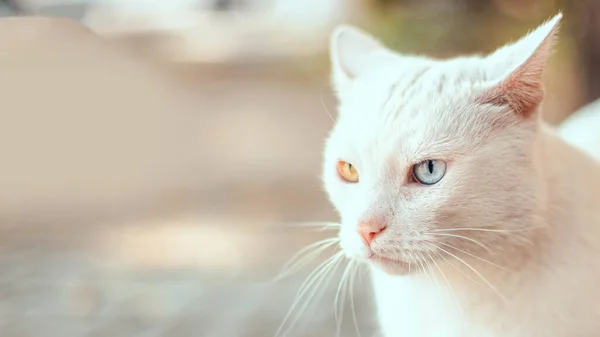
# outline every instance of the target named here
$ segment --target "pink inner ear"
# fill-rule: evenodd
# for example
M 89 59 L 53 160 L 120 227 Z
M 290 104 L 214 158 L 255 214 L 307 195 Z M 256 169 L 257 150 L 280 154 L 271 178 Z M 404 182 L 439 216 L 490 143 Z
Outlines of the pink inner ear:
M 489 90 L 478 99 L 479 103 L 496 105 L 497 106 L 508 106 L 518 115 L 526 118 L 533 114 L 541 103 L 543 99 L 544 94 L 542 82 L 542 69 L 543 65 L 537 65 L 525 64 L 513 72 L 499 84 Z
M 491 55 L 492 60 L 500 59 L 512 64 L 511 60 L 519 60 L 521 56 L 530 55 L 523 62 L 499 83 L 485 92 L 478 100 L 480 103 L 511 107 L 514 113 L 524 118 L 528 118 L 536 112 L 543 99 L 544 94 L 543 85 L 543 73 L 548 59 L 552 51 L 558 29 L 560 14 L 534 31 L 514 45 L 506 47 Z M 497 66 L 503 62 L 497 63 L 492 61 L 493 65 Z M 532 46 L 536 49 L 529 55 Z M 541 36 L 544 39 L 538 40 Z

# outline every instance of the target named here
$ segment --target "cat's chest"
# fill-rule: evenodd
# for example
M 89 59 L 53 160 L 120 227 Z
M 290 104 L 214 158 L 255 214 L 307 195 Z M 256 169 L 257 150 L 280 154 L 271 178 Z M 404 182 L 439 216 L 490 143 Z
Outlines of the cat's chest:
M 408 281 L 389 282 L 375 277 L 374 281 L 375 299 L 377 303 L 377 313 L 380 324 L 382 337 L 443 337 L 459 337 L 460 325 L 462 321 L 460 303 L 452 300 L 448 290 L 441 287 L 448 287 L 441 284 L 437 287 L 431 284 L 417 285 Z
M 481 320 L 474 318 L 473 308 L 467 308 L 459 293 L 443 280 L 425 279 L 416 280 L 374 275 L 373 282 L 377 311 L 382 337 L 496 337 L 487 326 L 480 325 Z M 488 316 L 490 308 L 480 307 L 475 315 Z

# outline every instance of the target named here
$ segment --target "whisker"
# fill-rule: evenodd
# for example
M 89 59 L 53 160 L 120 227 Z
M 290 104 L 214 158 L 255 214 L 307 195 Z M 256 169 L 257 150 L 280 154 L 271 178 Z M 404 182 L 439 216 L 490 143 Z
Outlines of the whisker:
M 305 229 L 306 232 L 311 233 L 318 233 L 329 232 L 334 231 L 339 232 L 340 229 L 338 227 L 328 226 L 324 226 L 318 227 L 320 226 L 313 226 L 315 227 L 310 227 Z
M 442 293 L 441 288 L 438 282 L 437 277 L 436 278 L 434 273 L 433 275 L 432 267 L 431 266 L 425 257 L 422 253 L 420 253 L 421 259 L 422 257 L 424 261 L 428 268 L 429 272 L 429 274 L 431 274 L 436 286 L 438 293 L 441 297 Z M 431 260 L 431 257 L 428 253 L 427 255 Z
M 439 266 L 435 260 L 436 259 L 430 258 L 433 263 L 445 281 L 448 288 L 452 294 L 453 297 L 456 303 L 458 309 L 462 318 L 464 318 L 464 311 L 461 304 L 459 299 L 449 281 L 442 269 Z M 434 244 L 430 244 L 428 245 L 432 246 L 437 249 L 437 246 Z M 435 250 L 434 252 L 437 254 Z M 438 254 L 440 257 L 441 255 Z
M 344 309 L 344 305 L 346 294 L 346 285 L 352 263 L 351 261 L 346 267 L 342 275 L 336 294 L 334 302 L 334 312 L 335 318 L 337 325 L 337 329 L 336 336 L 339 336 L 341 329 Z M 338 317 L 338 302 L 340 303 L 341 307 Z M 342 293 L 341 302 L 339 302 L 340 298 L 340 294 Z
M 306 292 L 311 285 L 312 284 L 307 281 L 311 278 L 312 275 L 314 277 L 320 275 L 318 274 L 323 273 L 323 267 L 326 262 L 327 264 L 325 267 L 329 266 L 330 267 L 340 259 L 344 256 L 342 252 L 338 252 L 323 263 L 312 272 L 311 273 L 303 283 L 300 287 L 297 293 L 297 295 L 301 295 Z
M 500 297 L 503 301 L 507 302 L 507 301 L 506 297 L 499 292 L 497 288 L 490 283 L 483 275 L 469 264 L 455 255 L 442 248 L 438 246 L 437 249 L 451 256 L 457 260 L 462 263 L 477 275 L 480 279 L 486 283 L 488 287 Z
M 335 120 L 329 111 L 325 103 L 323 95 L 323 91 L 321 91 L 321 103 L 326 113 L 329 117 L 331 120 L 331 121 L 335 123 Z
M 285 270 L 287 266 L 288 267 L 297 259 L 303 254 L 308 251 L 314 248 L 316 248 L 322 245 L 326 246 L 327 247 L 336 243 L 340 241 L 340 239 L 336 237 L 333 238 L 329 238 L 321 240 L 318 241 L 308 245 L 295 254 L 295 255 L 281 268 Z
M 283 226 L 294 227 L 322 227 L 330 229 L 337 229 L 341 227 L 341 224 L 333 222 L 297 222 L 293 223 L 288 223 Z
M 358 326 L 358 321 L 356 315 L 355 305 L 354 300 L 354 283 L 356 276 L 359 272 L 360 266 L 357 262 L 352 261 L 353 264 L 354 262 L 354 270 L 355 272 L 351 275 L 349 288 L 350 294 L 351 304 L 351 308 L 353 316 L 354 326 L 357 333 L 358 337 L 362 337 Z
M 428 280 L 431 284 L 432 282 L 431 276 L 427 273 L 423 263 L 420 257 L 416 256 L 415 256 L 421 268 L 421 272 L 426 275 Z
M 307 246 L 303 248 L 297 253 L 283 266 L 281 271 L 278 274 L 271 282 L 273 283 L 278 282 L 285 278 L 297 271 L 307 264 L 319 255 L 328 248 L 335 244 L 339 242 L 339 238 L 330 238 L 318 241 Z M 314 250 L 304 256 L 302 255 L 311 250 Z
M 522 232 L 529 231 L 542 228 L 545 228 L 545 226 L 536 226 L 534 227 L 525 228 L 519 229 L 500 229 L 478 228 L 444 228 L 431 230 L 432 233 L 439 232 L 462 231 L 479 231 L 483 232 L 504 233 L 509 233 Z
M 338 252 L 323 262 L 313 271 L 308 276 L 301 286 L 292 305 L 275 334 L 275 336 L 285 336 L 296 323 L 299 315 L 303 312 L 315 293 L 314 291 L 307 299 L 297 317 L 291 325 L 286 329 L 285 334 L 281 335 L 287 322 L 302 299 L 308 290 L 315 282 L 319 281 L 319 284 L 324 279 L 328 271 L 330 271 L 335 264 L 340 261 L 343 256 L 343 252 Z
M 429 235 L 438 236 L 452 237 L 466 240 L 474 243 L 489 252 L 490 251 L 489 248 L 484 245 L 475 239 L 460 235 L 453 234 L 439 233 L 431 233 L 430 231 Z
M 297 323 L 302 315 L 306 310 L 310 304 L 318 293 L 320 299 L 323 294 L 327 289 L 331 283 L 339 267 L 340 263 L 339 262 L 343 260 L 339 257 L 323 275 L 315 286 L 314 286 L 312 291 L 306 299 L 303 304 L 297 312 L 295 319 L 291 323 L 286 331 L 286 335 L 290 332 Z M 326 274 L 329 274 L 329 276 L 325 277 Z
M 440 298 L 445 297 L 444 291 L 443 293 L 439 284 L 438 279 L 435 274 L 433 275 L 435 282 L 437 291 Z M 444 319 L 444 324 L 446 328 L 446 331 L 448 328 L 448 320 L 447 315 Z M 427 260 L 428 259 L 424 258 L 426 264 L 427 264 L 430 271 L 432 270 L 431 266 Z M 431 261 L 431 256 L 428 252 L 427 255 L 427 256 Z
M 466 278 L 471 281 L 475 283 L 479 283 L 479 282 L 475 280 L 468 275 L 462 270 L 449 261 L 447 257 L 441 254 L 436 250 L 433 251 L 433 252 L 442 259 L 443 259 L 445 263 L 451 266 L 460 273 Z M 438 247 L 434 245 L 435 247 L 435 249 L 439 249 Z M 431 244 L 433 243 L 428 243 Z
M 504 267 L 492 262 L 475 255 L 468 252 L 464 250 L 460 249 L 448 244 L 441 242 L 439 243 L 445 246 L 458 251 L 465 254 L 478 260 L 486 263 L 490 265 L 498 268 L 506 272 L 511 272 L 510 270 Z

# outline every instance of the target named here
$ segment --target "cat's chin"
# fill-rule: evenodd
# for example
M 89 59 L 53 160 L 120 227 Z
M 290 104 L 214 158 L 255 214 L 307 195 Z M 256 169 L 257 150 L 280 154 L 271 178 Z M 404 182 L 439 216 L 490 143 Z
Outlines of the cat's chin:
M 369 259 L 369 261 L 371 264 L 380 269 L 386 273 L 392 275 L 407 275 L 411 272 L 411 268 L 415 270 L 417 269 L 413 267 L 410 267 L 410 263 L 402 261 L 394 260 L 383 257 L 374 256 Z

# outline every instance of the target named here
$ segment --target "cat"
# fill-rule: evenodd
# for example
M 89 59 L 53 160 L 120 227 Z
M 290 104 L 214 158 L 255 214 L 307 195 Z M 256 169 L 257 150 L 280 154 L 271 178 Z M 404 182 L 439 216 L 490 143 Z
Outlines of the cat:
M 561 123 L 558 129 L 560 135 L 565 141 L 587 153 L 595 159 L 600 161 L 600 99 L 599 99 L 583 107 L 574 113 Z
M 549 126 L 542 122 L 543 73 L 554 46 L 562 15 L 559 13 L 519 40 L 484 56 L 470 56 L 444 60 L 396 53 L 359 28 L 343 25 L 333 30 L 330 45 L 333 86 L 339 102 L 339 115 L 325 145 L 323 179 L 326 191 L 341 219 L 339 234 L 340 246 L 348 259 L 369 266 L 380 333 L 384 337 L 600 337 L 600 166 L 582 151 L 569 145 Z

